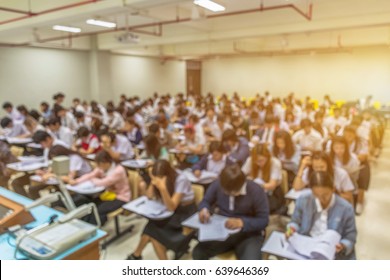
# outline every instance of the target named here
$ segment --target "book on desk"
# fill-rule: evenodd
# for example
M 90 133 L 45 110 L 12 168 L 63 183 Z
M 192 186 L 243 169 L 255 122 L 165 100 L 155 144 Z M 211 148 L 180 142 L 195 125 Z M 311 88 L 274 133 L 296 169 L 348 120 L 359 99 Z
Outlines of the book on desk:
M 140 215 L 152 220 L 160 220 L 168 218 L 172 216 L 174 212 L 172 211 L 167 210 L 166 206 L 162 203 L 160 201 L 152 200 L 148 199 L 146 196 L 142 196 L 122 206 L 122 208 Z

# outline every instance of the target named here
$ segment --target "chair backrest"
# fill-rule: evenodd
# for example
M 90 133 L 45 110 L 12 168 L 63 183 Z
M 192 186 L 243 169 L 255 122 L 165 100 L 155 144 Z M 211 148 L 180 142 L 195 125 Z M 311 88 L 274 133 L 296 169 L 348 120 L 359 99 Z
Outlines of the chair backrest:
M 282 177 L 281 188 L 282 190 L 284 195 L 288 193 L 289 189 L 288 188 L 288 172 L 286 170 L 282 170 Z
M 128 173 L 128 179 L 131 191 L 132 196 L 132 200 L 133 200 L 139 197 L 138 190 L 138 186 L 141 179 L 140 174 L 139 176 L 138 172 L 131 170 L 129 170 Z
M 200 185 L 194 184 L 192 184 L 192 190 L 194 191 L 195 201 L 195 202 L 198 206 L 199 204 L 203 199 L 204 195 L 204 187 Z

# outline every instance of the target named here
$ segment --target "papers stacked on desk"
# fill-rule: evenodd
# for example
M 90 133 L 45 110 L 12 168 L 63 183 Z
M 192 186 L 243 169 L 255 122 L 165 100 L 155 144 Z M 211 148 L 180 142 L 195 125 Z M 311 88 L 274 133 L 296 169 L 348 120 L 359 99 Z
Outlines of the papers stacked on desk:
M 73 186 L 69 185 L 66 185 L 66 188 L 71 191 L 81 194 L 86 194 L 86 195 L 90 194 L 94 194 L 99 193 L 105 190 L 105 187 L 101 186 L 95 186 L 91 181 L 87 181 Z
M 301 196 L 308 194 L 310 194 L 312 192 L 311 189 L 307 188 L 300 190 L 291 189 L 285 196 L 286 199 L 295 200 L 296 200 Z
M 121 162 L 121 166 L 122 165 L 125 167 L 136 169 L 138 169 L 147 168 L 149 164 L 148 165 L 148 160 L 143 159 L 139 159 L 137 160 L 128 160 Z
M 96 157 L 96 154 L 89 154 L 85 157 L 89 160 L 94 161 Z
M 211 216 L 208 223 L 202 224 L 199 220 L 199 213 L 196 213 L 183 222 L 182 225 L 188 227 L 198 229 L 198 239 L 200 242 L 211 241 L 224 241 L 232 234 L 236 233 L 240 231 L 240 229 L 231 230 L 226 228 L 225 224 L 228 218 L 228 217 L 223 216 L 215 214 Z
M 38 175 L 34 175 L 30 177 L 30 180 L 36 182 L 48 184 L 46 185 L 57 185 L 59 184 L 59 180 L 58 182 L 57 178 L 52 177 L 47 180 L 44 183 L 42 178 L 42 177 Z
M 36 149 L 43 149 L 42 145 L 37 143 L 33 143 L 35 142 L 27 144 L 28 149 L 29 148 Z
M 42 168 L 46 168 L 50 165 L 50 161 L 44 161 L 42 162 L 19 162 L 7 164 L 7 168 L 20 172 L 29 172 L 37 170 Z
M 312 237 L 299 234 L 295 233 L 289 238 L 289 242 L 292 247 L 297 253 L 306 257 L 310 259 L 325 260 L 331 260 L 335 259 L 336 249 L 336 245 L 340 242 L 341 238 L 340 234 L 333 230 L 328 230 L 320 236 L 316 237 Z
M 45 158 L 44 156 L 19 156 L 18 159 L 19 160 L 22 162 L 27 162 L 25 163 L 32 162 L 42 162 L 46 159 Z
M 153 200 L 149 200 L 146 196 L 142 196 L 124 205 L 123 208 L 152 220 L 158 220 L 165 219 L 173 215 L 174 212 L 170 211 L 168 211 L 165 205 L 160 202 Z
M 11 137 L 7 137 L 7 142 L 10 144 L 27 144 L 33 142 L 32 138 L 21 138 Z
M 211 172 L 203 170 L 201 171 L 201 175 L 200 177 L 196 177 L 191 169 L 187 169 L 183 171 L 183 173 L 187 178 L 187 179 L 193 183 L 205 184 L 209 184 L 218 178 L 218 174 Z

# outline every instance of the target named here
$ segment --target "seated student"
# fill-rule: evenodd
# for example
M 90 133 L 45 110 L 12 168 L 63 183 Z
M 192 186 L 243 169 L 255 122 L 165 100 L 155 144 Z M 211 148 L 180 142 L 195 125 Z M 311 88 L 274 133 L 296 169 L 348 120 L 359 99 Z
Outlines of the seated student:
M 73 144 L 74 137 L 72 131 L 68 128 L 61 125 L 61 120 L 58 118 L 51 118 L 47 123 L 47 127 L 48 127 L 50 131 L 49 132 L 58 139 L 62 141 L 71 147 Z
M 29 134 L 29 132 L 25 126 L 21 123 L 16 122 L 15 124 L 11 118 L 7 117 L 3 117 L 5 118 L 1 119 L 1 123 L 0 123 L 3 130 L 2 134 L 7 137 L 22 137 Z
M 293 142 L 297 145 L 299 145 L 301 150 L 304 151 L 318 151 L 322 150 L 322 144 L 323 140 L 320 133 L 313 129 L 311 121 L 308 119 L 303 119 L 301 122 L 301 128 L 299 131 L 295 132 L 293 136 L 292 137 Z
M 4 102 L 2 108 L 7 112 L 7 116 L 14 121 L 22 123 L 24 120 L 24 116 L 15 108 L 14 107 L 11 102 Z
M 234 115 L 233 117 L 232 115 L 231 123 L 233 127 L 233 128 L 236 132 L 237 136 L 242 137 L 249 139 L 249 125 L 248 121 L 239 115 Z
M 225 131 L 224 132 L 222 136 L 222 143 L 227 151 L 227 164 L 234 163 L 238 163 L 241 167 L 244 163 L 247 159 L 249 155 L 250 151 L 249 152 L 248 140 L 242 137 L 238 137 L 233 129 L 229 129 Z
M 271 154 L 266 143 L 262 144 L 257 144 L 252 150 L 250 156 L 242 167 L 244 174 L 248 176 L 257 183 L 264 189 L 268 196 L 269 205 L 271 214 L 279 213 L 283 214 L 285 210 L 285 202 L 284 195 L 283 191 L 280 186 L 282 179 L 282 166 L 280 161 L 276 158 L 271 156 Z
M 123 128 L 124 126 L 124 121 L 122 116 L 111 107 L 110 107 L 108 108 L 107 109 L 107 124 L 109 128 L 109 129 L 117 131 Z
M 261 260 L 261 249 L 264 238 L 264 233 L 269 220 L 269 208 L 267 198 L 262 188 L 250 180 L 246 180 L 244 173 L 241 170 L 239 165 L 234 164 L 228 166 L 223 169 L 218 180 L 212 183 L 208 189 L 203 200 L 199 206 L 199 218 L 202 223 L 208 223 L 212 212 L 217 214 L 229 217 L 225 225 L 228 229 L 240 229 L 238 233 L 230 235 L 228 239 L 224 241 L 215 241 L 201 242 L 194 248 L 192 256 L 196 260 L 205 260 L 231 250 L 235 251 L 237 259 L 242 260 Z
M 84 127 L 82 126 L 89 128 L 87 129 L 91 129 L 91 119 L 90 117 L 86 117 L 86 113 L 78 111 L 76 111 L 74 115 L 76 120 L 77 126 L 80 127 Z
M 274 139 L 274 133 L 276 132 L 274 124 L 274 116 L 272 115 L 266 115 L 264 123 L 264 126 L 263 126 L 255 131 L 254 135 L 251 140 L 252 142 L 254 138 L 258 137 L 258 141 L 260 143 L 265 143 L 269 146 L 272 146 Z M 253 141 L 256 142 L 258 142 L 257 141 Z
M 327 230 L 334 230 L 341 235 L 341 239 L 340 243 L 336 245 L 336 259 L 356 259 L 354 248 L 356 241 L 357 230 L 356 229 L 354 211 L 352 205 L 340 197 L 335 193 L 334 184 L 332 175 L 327 172 L 322 171 L 320 172 L 314 171 L 310 177 L 309 183 L 312 193 L 302 196 L 297 199 L 293 215 L 291 221 L 287 226 L 286 236 L 289 237 L 295 232 L 305 235 L 316 237 L 321 235 Z
M 50 108 L 48 103 L 46 102 L 42 102 L 40 105 L 40 110 L 42 115 L 43 121 L 45 121 L 49 120 L 52 116 L 52 112 Z
M 291 136 L 287 131 L 281 130 L 276 133 L 274 137 L 274 143 L 272 149 L 273 156 L 277 158 L 281 161 L 283 169 L 287 171 L 288 175 L 288 183 L 289 187 L 292 187 L 292 183 L 297 173 L 300 161 L 301 156 L 300 152 L 299 147 L 294 145 L 292 141 Z
M 125 168 L 118 164 L 116 164 L 108 152 L 104 151 L 100 151 L 96 156 L 95 160 L 97 167 L 91 172 L 86 174 L 75 180 L 69 180 L 70 185 L 75 185 L 86 181 L 90 181 L 97 186 L 102 186 L 106 188 L 106 191 L 97 198 L 91 200 L 96 204 L 102 225 L 106 224 L 107 218 L 107 214 L 121 207 L 126 203 L 130 201 L 131 193 Z M 95 216 L 91 215 L 87 217 L 86 221 L 93 224 L 96 224 Z
M 344 129 L 344 127 L 348 124 L 348 120 L 344 117 L 341 114 L 341 110 L 340 108 L 336 108 L 334 109 L 333 110 L 333 116 L 329 116 L 324 122 L 324 123 L 328 130 L 330 135 L 335 136 L 333 135 L 337 135 L 337 133 L 340 129 Z
M 154 122 L 154 123 L 151 124 L 148 129 L 149 131 L 149 135 L 155 135 L 159 140 L 160 144 L 168 149 L 176 147 L 175 146 L 175 142 L 172 136 L 171 132 L 165 131 L 164 130 L 160 128 L 159 124 Z
M 313 152 L 312 156 L 305 156 L 302 160 L 297 175 L 294 180 L 293 185 L 294 190 L 300 190 L 308 186 L 310 176 L 313 171 L 322 171 L 327 172 L 334 178 L 333 181 L 335 185 L 335 189 L 338 194 L 352 204 L 353 202 L 353 192 L 355 188 L 353 183 L 347 172 L 343 169 L 339 167 L 334 166 L 333 162 L 328 154 L 321 151 Z
M 185 139 L 179 143 L 176 147 L 176 149 L 183 152 L 181 155 L 181 153 L 177 154 L 178 163 L 180 169 L 184 169 L 190 167 L 198 161 L 199 161 L 199 156 L 203 154 L 205 146 L 203 139 L 198 136 L 195 131 L 194 127 L 190 125 L 184 126 L 184 131 Z
M 211 127 L 210 126 L 211 131 L 210 131 L 212 136 L 208 138 L 210 139 L 209 140 L 217 141 L 221 141 L 222 139 L 223 132 L 229 129 L 231 129 L 233 128 L 230 124 L 226 122 L 226 119 L 224 115 L 221 114 L 217 116 L 215 124 Z
M 130 142 L 126 137 L 122 135 L 104 131 L 100 134 L 101 144 L 102 148 L 109 153 L 113 160 L 118 162 L 121 161 L 134 158 L 135 154 L 134 155 L 134 150 Z
M 27 134 L 18 137 L 31 137 L 38 131 L 45 131 L 45 128 L 40 124 L 35 119 L 28 115 L 25 119 L 24 123 L 23 123 L 28 132 Z
M 54 111 L 56 117 L 60 118 L 61 122 L 61 125 L 65 127 L 68 127 L 70 130 L 75 131 L 79 128 L 75 119 L 74 115 L 70 112 L 68 111 L 64 108 L 60 106 L 58 106 Z
M 73 148 L 78 151 L 81 155 L 85 156 L 90 154 L 94 154 L 101 150 L 101 145 L 100 145 L 98 137 L 94 134 L 93 134 L 85 127 L 80 127 L 77 131 L 77 135 L 78 139 L 75 144 Z
M 286 124 L 288 125 L 289 129 L 288 131 L 294 132 L 298 130 L 299 130 L 299 120 L 294 114 L 292 110 L 286 110 L 285 115 L 285 119 L 284 119 Z
M 357 136 L 357 127 L 353 126 L 346 126 L 344 129 L 344 136 L 349 146 L 350 152 L 351 153 L 355 154 L 358 158 L 362 167 L 359 173 L 358 182 L 357 180 L 358 191 L 356 209 L 356 214 L 360 215 L 363 211 L 364 199 L 364 195 L 369 186 L 371 174 L 370 167 L 368 159 L 369 152 L 368 143 L 363 139 Z
M 60 140 L 53 138 L 50 134 L 43 130 L 39 130 L 32 136 L 34 143 L 41 144 L 44 151 L 44 156 L 47 160 L 49 157 L 49 153 L 50 149 L 54 147 L 59 145 L 68 148 L 70 147 L 65 143 Z M 34 190 L 34 187 L 30 186 L 28 192 L 26 191 L 24 187 L 30 184 L 30 174 L 24 172 L 24 175 L 12 181 L 12 186 L 15 192 L 24 196 L 29 197 L 33 199 L 39 198 L 39 193 L 40 189 Z M 45 174 L 45 170 L 38 170 L 34 173 L 41 176 Z
M 133 118 L 126 118 L 123 129 L 121 130 L 127 138 L 134 146 L 140 144 L 143 138 L 140 126 L 137 124 Z
M 145 150 L 140 154 L 140 158 L 148 160 L 152 164 L 158 160 L 165 160 L 169 161 L 169 154 L 166 148 L 161 145 L 158 138 L 152 134 L 147 135 L 144 140 L 145 146 Z M 148 172 L 145 170 L 141 169 L 139 172 L 142 179 L 139 184 L 138 191 L 140 195 L 144 195 L 146 192 L 146 188 L 150 185 L 151 179 Z
M 8 188 L 8 182 L 10 178 L 11 174 L 10 170 L 6 167 L 7 164 L 17 162 L 17 158 L 12 154 L 7 144 L 1 141 L 0 142 L 0 186 Z
M 153 166 L 151 173 L 151 183 L 147 191 L 147 196 L 151 199 L 153 198 L 161 201 L 169 211 L 174 211 L 174 215 L 169 218 L 157 221 L 150 220 L 144 229 L 139 243 L 135 251 L 126 258 L 132 260 L 138 260 L 142 259 L 142 253 L 147 244 L 151 242 L 159 259 L 164 260 L 168 259 L 166 252 L 169 249 L 178 250 L 182 244 L 176 241 L 178 236 L 182 235 L 182 228 L 181 223 L 196 212 L 196 207 L 194 201 L 194 194 L 191 187 L 191 184 L 184 174 L 178 174 L 172 167 L 168 161 L 164 160 L 158 160 Z
M 340 136 L 335 136 L 332 140 L 330 155 L 333 162 L 334 166 L 342 168 L 347 171 L 352 180 L 354 184 L 356 184 L 359 176 L 360 170 L 360 164 L 359 160 L 356 155 L 350 152 L 348 144 L 345 138 Z
M 217 141 L 214 141 L 210 143 L 209 148 L 209 153 L 203 156 L 200 161 L 193 165 L 191 169 L 192 169 L 195 176 L 200 177 L 201 175 L 201 171 L 204 170 L 211 172 L 212 172 L 219 175 L 222 171 L 224 168 L 226 164 L 226 159 L 225 150 L 221 142 Z
M 202 125 L 198 116 L 194 114 L 193 114 L 189 116 L 188 121 L 188 125 L 192 125 L 193 126 L 195 130 L 195 134 L 202 140 L 200 141 L 206 142 L 204 132 Z

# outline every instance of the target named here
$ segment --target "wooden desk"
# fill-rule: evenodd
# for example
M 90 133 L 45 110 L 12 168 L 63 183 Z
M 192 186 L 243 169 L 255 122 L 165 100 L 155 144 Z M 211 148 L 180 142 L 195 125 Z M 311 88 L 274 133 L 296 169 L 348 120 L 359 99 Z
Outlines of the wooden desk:
M 98 260 L 100 256 L 99 242 L 104 239 L 107 234 L 99 228 L 95 236 L 87 240 L 82 242 L 70 249 L 57 256 L 55 259 L 58 260 L 64 259 L 71 260 Z M 48 221 L 51 216 L 54 215 L 62 216 L 62 213 L 46 206 L 39 206 L 32 209 L 31 212 L 35 219 L 34 222 L 27 224 L 28 227 L 33 228 Z M 14 242 L 8 233 L 0 234 L 0 260 L 15 260 L 14 256 L 15 248 L 8 243 L 14 244 Z M 23 205 L 31 204 L 32 200 L 0 187 L 0 195 L 5 197 Z M 22 253 L 18 252 L 17 257 L 20 258 L 27 258 Z

